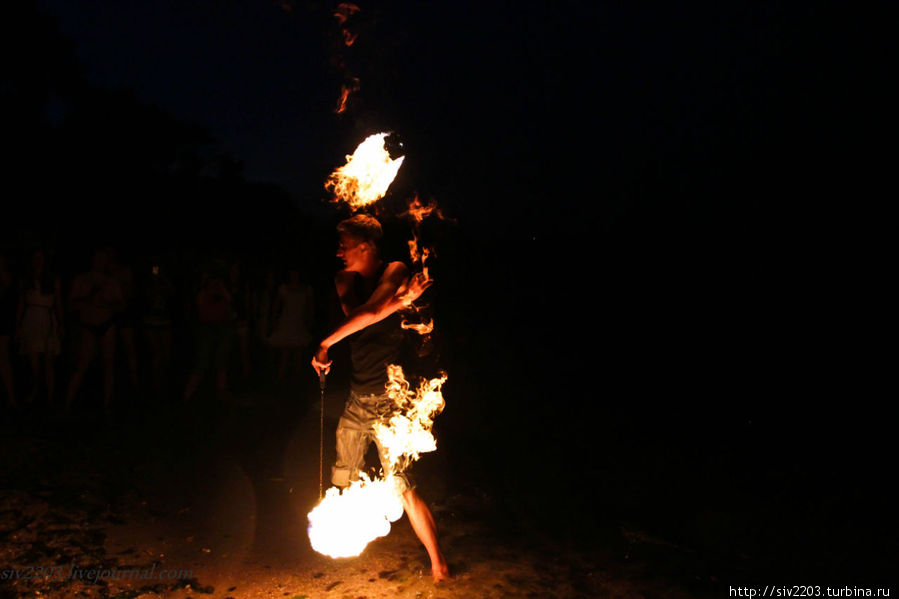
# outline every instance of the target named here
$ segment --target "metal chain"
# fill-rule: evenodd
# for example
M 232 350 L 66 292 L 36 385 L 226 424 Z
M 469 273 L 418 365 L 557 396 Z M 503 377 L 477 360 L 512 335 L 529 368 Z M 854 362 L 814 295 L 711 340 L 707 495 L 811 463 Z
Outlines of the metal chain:
M 326 376 L 324 372 L 320 372 L 320 389 L 321 393 L 320 406 L 320 452 L 319 475 L 319 500 L 321 500 L 323 496 L 323 438 L 324 428 L 323 424 L 324 420 L 325 381 Z

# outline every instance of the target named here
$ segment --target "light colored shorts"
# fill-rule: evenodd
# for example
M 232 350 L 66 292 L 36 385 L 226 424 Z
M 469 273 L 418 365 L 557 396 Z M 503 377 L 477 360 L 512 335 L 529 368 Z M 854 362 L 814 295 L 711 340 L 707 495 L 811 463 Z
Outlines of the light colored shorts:
M 360 395 L 351 390 L 344 412 L 339 421 L 336 436 L 337 459 L 332 471 L 331 481 L 334 486 L 344 487 L 359 479 L 359 474 L 364 467 L 364 457 L 372 441 L 376 444 L 384 476 L 392 474 L 398 479 L 400 491 L 404 492 L 414 488 L 414 483 L 410 476 L 404 472 L 391 472 L 385 450 L 375 435 L 373 425 L 390 415 L 394 405 L 387 395 Z

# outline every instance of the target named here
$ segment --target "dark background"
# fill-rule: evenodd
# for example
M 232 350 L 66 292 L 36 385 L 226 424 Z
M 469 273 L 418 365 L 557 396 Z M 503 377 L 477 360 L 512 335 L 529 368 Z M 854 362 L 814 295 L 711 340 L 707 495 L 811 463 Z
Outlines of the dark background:
M 335 266 L 333 226 L 347 212 L 325 201 L 323 180 L 366 135 L 387 129 L 399 133 L 407 158 L 379 212 L 388 231 L 386 254 L 402 259 L 408 225 L 395 216 L 413 193 L 436 200 L 453 222 L 427 221 L 424 231 L 437 250 L 431 296 L 437 321 L 437 365 L 448 370 L 447 411 L 441 418 L 448 470 L 508 501 L 511 516 L 594 544 L 609 519 L 632 518 L 725 557 L 751 551 L 760 567 L 786 574 L 830 574 L 845 584 L 883 578 L 897 554 L 887 482 L 891 477 L 889 399 L 876 380 L 886 361 L 866 338 L 879 335 L 877 287 L 866 274 L 886 239 L 869 204 L 883 162 L 870 138 L 890 139 L 879 91 L 893 44 L 875 10 L 820 3 L 564 3 L 385 2 L 353 16 L 356 44 L 343 48 L 330 4 L 309 2 L 66 2 L 47 0 L 5 6 L 0 113 L 4 132 L 2 239 L 10 256 L 40 242 L 52 246 L 56 269 L 67 276 L 84 267 L 95 242 L 115 243 L 136 266 L 155 255 L 200 260 L 220 252 L 261 266 L 286 256 L 300 261 L 323 296 Z M 344 114 L 333 114 L 340 84 L 355 76 L 361 81 Z

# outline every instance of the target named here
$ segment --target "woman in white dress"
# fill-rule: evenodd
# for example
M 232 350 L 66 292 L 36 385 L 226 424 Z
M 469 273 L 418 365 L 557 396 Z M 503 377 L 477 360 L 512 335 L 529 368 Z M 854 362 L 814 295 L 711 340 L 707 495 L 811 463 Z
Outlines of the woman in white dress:
M 281 350 L 279 370 L 279 379 L 284 379 L 291 352 L 297 360 L 298 372 L 302 372 L 307 361 L 306 350 L 312 339 L 309 327 L 313 317 L 313 301 L 311 289 L 308 284 L 301 282 L 299 270 L 291 268 L 288 273 L 288 282 L 279 286 L 274 308 L 276 317 L 274 329 L 268 340 L 270 345 Z
M 62 332 L 61 284 L 59 279 L 48 272 L 44 253 L 38 249 L 32 253 L 26 276 L 23 281 L 18 303 L 17 318 L 17 336 L 20 354 L 27 356 L 32 374 L 32 387 L 26 401 L 30 404 L 35 399 L 39 391 L 42 365 L 48 400 L 52 401 L 55 383 L 54 359 L 60 352 L 60 339 Z

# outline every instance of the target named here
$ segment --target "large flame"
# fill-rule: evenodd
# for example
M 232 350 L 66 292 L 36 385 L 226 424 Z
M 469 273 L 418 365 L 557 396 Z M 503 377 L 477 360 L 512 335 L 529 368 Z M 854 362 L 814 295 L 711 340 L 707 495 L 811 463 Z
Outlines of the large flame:
M 348 163 L 332 172 L 325 184 L 325 188 L 333 193 L 337 200 L 347 202 L 352 208 L 357 209 L 372 203 L 383 197 L 396 176 L 404 158 L 391 159 L 384 145 L 384 140 L 390 133 L 378 133 L 368 137 L 358 146 L 353 154 L 346 157 Z
M 402 471 L 413 461 L 418 459 L 422 453 L 436 450 L 436 441 L 432 434 L 433 418 L 443 410 L 445 403 L 442 393 L 442 386 L 447 380 L 446 375 L 430 380 L 423 380 L 417 389 L 412 389 L 405 378 L 402 368 L 397 365 L 389 365 L 387 392 L 397 407 L 397 411 L 384 423 L 376 423 L 374 429 L 376 436 L 384 448 L 392 468 L 396 471 Z
M 308 514 L 309 523 L 308 532 L 312 547 L 318 552 L 333 558 L 358 556 L 372 540 L 388 535 L 392 523 L 403 515 L 403 505 L 396 487 L 397 481 L 393 478 L 370 480 L 363 472 L 360 480 L 354 482 L 342 492 L 336 487 L 329 488 L 322 502 Z
M 362 472 L 359 479 L 342 491 L 335 487 L 330 488 L 321 502 L 308 515 L 309 522 L 308 531 L 311 544 L 316 551 L 334 558 L 360 555 L 370 541 L 389 534 L 390 524 L 402 516 L 403 508 L 398 479 L 392 476 L 371 480 Z M 394 405 L 394 410 L 387 419 L 374 425 L 374 431 L 388 458 L 390 472 L 402 472 L 423 453 L 436 450 L 436 442 L 431 431 L 434 417 L 441 412 L 445 404 L 441 389 L 447 379 L 446 375 L 430 380 L 423 380 L 417 389 L 412 389 L 399 365 L 389 365 L 387 393 Z

